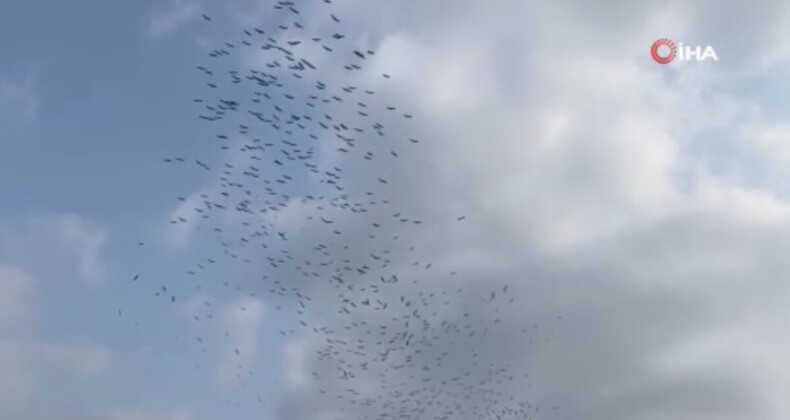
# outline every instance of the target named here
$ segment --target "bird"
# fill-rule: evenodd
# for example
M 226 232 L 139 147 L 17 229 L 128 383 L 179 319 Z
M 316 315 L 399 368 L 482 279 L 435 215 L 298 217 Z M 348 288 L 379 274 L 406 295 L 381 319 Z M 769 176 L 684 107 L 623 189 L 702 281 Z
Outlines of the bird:
M 193 169 L 179 164 L 190 158 L 205 171 L 210 187 L 196 194 L 174 191 L 180 211 L 167 222 L 206 240 L 202 255 L 182 270 L 175 281 L 201 295 L 211 287 L 246 298 L 265 293 L 266 302 L 279 314 L 275 330 L 289 341 L 303 334 L 316 335 L 316 348 L 305 366 L 316 366 L 309 379 L 326 400 L 334 402 L 346 418 L 359 406 L 371 411 L 357 417 L 375 419 L 530 418 L 539 406 L 525 399 L 530 385 L 514 382 L 528 374 L 501 360 L 487 359 L 483 343 L 492 343 L 507 326 L 502 317 L 518 294 L 493 278 L 481 289 L 459 287 L 464 272 L 446 262 L 434 265 L 424 257 L 443 250 L 421 248 L 424 235 L 430 236 L 443 220 L 429 217 L 400 199 L 405 191 L 429 188 L 392 175 L 410 170 L 411 156 L 425 152 L 413 129 L 404 123 L 390 128 L 392 117 L 414 118 L 407 108 L 360 73 L 373 50 L 350 48 L 344 40 L 358 35 L 339 30 L 324 32 L 293 20 L 301 14 L 298 1 L 277 0 L 272 13 L 280 13 L 274 25 L 229 31 L 229 39 L 217 39 L 197 64 L 200 92 L 188 92 L 185 106 L 194 107 L 205 143 L 171 143 L 181 156 L 164 158 L 168 172 Z M 243 387 L 264 386 L 253 381 L 246 351 L 238 360 L 237 378 Z M 208 300 L 189 314 L 196 326 L 210 324 L 216 314 Z M 538 328 L 522 328 L 518 337 L 535 346 L 545 339 Z M 236 59 L 242 45 L 256 48 L 256 66 Z M 199 335 L 195 340 L 203 354 L 223 344 Z M 239 337 L 224 332 L 236 356 L 241 356 Z M 341 23 L 330 0 L 324 1 L 333 22 Z M 197 370 L 206 362 L 184 355 Z M 167 300 L 167 287 L 163 284 L 155 293 Z M 172 284 L 169 303 L 176 304 L 176 285 Z M 344 68 L 343 78 L 324 79 Z M 230 310 L 249 313 L 246 303 Z M 208 155 L 206 149 L 215 147 L 216 154 Z M 371 384 L 362 390 L 359 380 Z M 464 366 L 460 372 L 446 367 Z M 133 287 L 147 287 L 145 280 Z

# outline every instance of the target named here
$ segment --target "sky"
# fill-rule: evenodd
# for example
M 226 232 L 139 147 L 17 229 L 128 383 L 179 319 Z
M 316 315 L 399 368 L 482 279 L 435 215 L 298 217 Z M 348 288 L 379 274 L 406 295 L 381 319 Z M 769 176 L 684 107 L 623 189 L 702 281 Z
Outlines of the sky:
M 419 214 L 430 228 L 386 224 L 380 236 L 400 236 L 417 247 L 420 261 L 433 261 L 433 270 L 407 271 L 408 248 L 394 250 L 392 258 L 413 282 L 402 286 L 405 294 L 463 288 L 483 296 L 508 284 L 518 301 L 498 314 L 501 324 L 489 337 L 466 341 L 482 361 L 497 361 L 529 374 L 506 392 L 546 405 L 539 418 L 599 420 L 787 419 L 790 414 L 790 304 L 790 261 L 790 164 L 790 4 L 783 1 L 497 1 L 333 0 L 331 7 L 315 0 L 300 2 L 300 20 L 315 33 L 329 35 L 328 8 L 341 19 L 348 44 L 377 52 L 353 78 L 416 117 L 386 121 L 388 131 L 420 139 L 419 148 L 404 149 L 398 161 L 376 166 L 319 150 L 321 164 L 341 165 L 352 189 L 381 188 L 375 178 L 386 173 L 391 202 L 406 213 Z M 77 2 L 32 0 L 0 3 L 0 255 L 0 419 L 153 420 L 377 418 L 383 409 L 343 404 L 319 391 L 350 386 L 339 379 L 316 386 L 309 374 L 324 367 L 313 355 L 323 344 L 309 333 L 281 334 L 297 321 L 276 307 L 290 302 L 268 294 L 274 275 L 252 251 L 241 251 L 254 261 L 207 268 L 196 281 L 185 272 L 218 251 L 212 236 L 191 221 L 174 225 L 168 221 L 189 215 L 193 204 L 223 188 L 211 174 L 194 165 L 175 168 L 162 159 L 181 155 L 219 166 L 243 157 L 218 151 L 213 131 L 197 118 L 193 98 L 205 92 L 205 77 L 194 68 L 227 39 L 242 40 L 241 28 L 270 27 L 293 20 L 261 0 L 88 0 Z M 302 258 L 325 231 L 303 220 L 309 209 L 297 200 L 317 190 L 313 179 L 304 176 L 292 184 L 293 204 L 269 222 L 293 234 L 289 244 Z M 648 49 L 659 37 L 714 48 L 719 60 L 654 63 Z M 317 307 L 308 321 L 342 326 L 343 318 L 329 310 L 333 297 L 323 281 L 299 281 Z M 340 58 L 320 58 L 327 84 L 348 83 Z M 332 213 L 338 229 L 361 242 L 369 230 L 355 219 Z M 226 62 L 238 67 L 262 65 L 260 52 L 235 52 Z M 351 384 L 375 394 L 374 377 L 360 376 Z M 472 295 L 463 306 L 479 313 L 489 308 Z M 240 227 L 232 215 L 217 222 L 230 232 Z M 156 294 L 164 286 L 179 298 L 175 304 Z M 467 369 L 460 359 L 441 367 L 449 372 Z M 536 330 L 525 343 L 517 333 L 527 327 Z M 338 115 L 356 111 L 348 103 L 337 105 Z M 450 318 L 461 306 L 435 309 Z M 350 330 L 346 341 L 371 340 Z M 239 363 L 254 374 L 237 377 Z M 211 345 L 196 345 L 195 335 Z

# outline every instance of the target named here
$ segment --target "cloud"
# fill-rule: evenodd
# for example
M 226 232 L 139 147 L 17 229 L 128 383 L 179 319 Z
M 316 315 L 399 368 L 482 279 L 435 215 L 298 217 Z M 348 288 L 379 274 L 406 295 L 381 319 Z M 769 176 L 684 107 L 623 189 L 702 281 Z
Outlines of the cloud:
M 35 400 L 34 396 L 47 390 L 47 383 L 54 380 L 60 375 L 64 375 L 74 381 L 86 377 L 92 377 L 103 373 L 110 361 L 109 353 L 101 347 L 91 343 L 67 344 L 56 343 L 39 336 L 35 319 L 48 314 L 41 313 L 43 308 L 36 304 L 38 297 L 38 281 L 30 275 L 18 268 L 4 266 L 0 266 L 0 293 L 3 297 L 0 301 L 0 330 L 2 334 L 0 341 L 0 368 L 4 373 L 0 379 L 0 413 L 7 412 L 26 407 Z
M 4 116 L 13 116 L 23 121 L 28 121 L 34 118 L 37 114 L 40 107 L 40 99 L 35 81 L 32 77 L 27 77 L 22 80 L 15 80 L 0 75 L 0 110 Z
M 177 408 L 172 410 L 156 412 L 148 411 L 144 411 L 136 409 L 124 409 L 108 410 L 108 412 L 95 414 L 85 416 L 91 420 L 191 420 L 193 418 L 189 410 L 182 408 Z
M 15 268 L 0 266 L 0 310 L 0 331 L 6 333 L 20 327 L 29 327 L 32 320 L 33 312 L 35 283 L 33 278 L 21 270 Z
M 414 149 L 397 145 L 401 161 L 369 166 L 357 155 L 338 156 L 328 135 L 317 148 L 321 166 L 341 166 L 348 194 L 384 190 L 375 179 L 384 172 L 390 181 L 387 197 L 395 208 L 349 217 L 327 205 L 325 210 L 350 250 L 341 252 L 341 240 L 307 217 L 315 207 L 295 191 L 286 208 L 255 220 L 290 233 L 281 253 L 256 262 L 274 280 L 278 264 L 302 264 L 286 275 L 288 287 L 271 293 L 267 306 L 305 301 L 292 296 L 292 288 L 312 297 L 302 321 L 335 330 L 330 340 L 298 326 L 283 349 L 280 412 L 282 419 L 377 418 L 415 408 L 417 395 L 434 403 L 418 414 L 443 416 L 448 408 L 482 418 L 476 410 L 493 404 L 483 393 L 441 382 L 466 371 L 478 382 L 492 378 L 481 366 L 502 366 L 519 376 L 512 382 L 485 384 L 506 402 L 510 394 L 525 399 L 546 418 L 625 419 L 783 419 L 788 415 L 787 342 L 780 338 L 788 326 L 785 279 L 790 270 L 782 251 L 789 247 L 790 209 L 781 190 L 786 122 L 766 118 L 759 103 L 748 102 L 728 87 L 787 59 L 782 22 L 786 12 L 765 1 L 752 9 L 749 5 L 671 2 L 663 8 L 611 0 L 605 7 L 584 2 L 456 2 L 451 10 L 426 2 L 375 3 L 348 1 L 335 5 L 351 43 L 377 50 L 366 69 L 349 78 L 341 69 L 345 61 L 322 58 L 322 80 L 332 87 L 363 82 L 379 94 L 368 106 L 394 104 L 415 114 L 414 123 L 382 116 L 388 132 L 422 140 Z M 334 247 L 326 258 L 368 263 L 371 278 L 396 272 L 404 283 L 376 297 L 391 301 L 463 288 L 467 292 L 444 305 L 427 304 L 420 310 L 431 311 L 431 347 L 419 355 L 394 349 L 389 362 L 374 362 L 384 347 L 369 328 L 396 328 L 413 310 L 391 306 L 386 316 L 361 310 L 350 316 L 337 313 L 338 307 L 363 296 L 359 288 L 341 295 L 327 280 L 335 273 L 316 264 L 316 243 Z M 721 61 L 662 67 L 649 60 L 649 45 L 662 36 L 715 46 Z M 474 337 L 458 337 L 437 327 L 438 319 L 456 323 L 465 311 L 486 320 L 494 315 L 483 297 L 507 284 L 519 304 L 497 307 L 498 324 Z M 369 258 L 385 241 L 369 240 L 369 222 L 387 220 L 394 211 L 421 217 L 428 228 L 413 229 L 397 223 L 383 224 L 376 238 L 399 237 L 404 245 L 391 247 L 386 268 Z M 742 38 L 710 17 L 738 16 L 755 31 Z M 245 233 L 236 215 L 219 218 L 227 236 Z M 305 22 L 318 22 L 326 14 L 311 7 L 303 10 Z M 379 157 L 388 155 L 390 145 L 364 145 Z M 328 191 L 314 179 L 304 180 L 306 191 Z M 244 63 L 266 63 L 257 52 L 241 58 Z M 199 192 L 214 197 L 225 185 L 214 184 Z M 336 119 L 346 118 L 354 109 L 332 109 Z M 247 282 L 244 286 L 265 292 L 273 286 Z M 379 75 L 386 71 L 394 76 L 385 83 Z M 437 356 L 450 353 L 439 367 Z M 331 31 L 315 23 L 317 32 Z
M 34 381 L 29 372 L 29 366 L 21 362 L 28 352 L 25 346 L 20 343 L 15 337 L 19 334 L 26 335 L 30 325 L 33 314 L 32 308 L 34 296 L 34 279 L 21 270 L 10 267 L 0 266 L 0 331 L 3 337 L 0 341 L 0 368 L 5 372 L 0 381 L 0 411 L 5 408 L 29 398 L 34 389 Z
M 171 210 L 167 220 L 168 224 L 161 232 L 161 238 L 162 242 L 168 249 L 175 250 L 183 250 L 188 249 L 197 227 L 197 223 L 192 218 L 197 216 L 192 213 L 195 208 L 200 208 L 203 201 L 201 195 L 207 193 L 208 189 L 206 191 L 196 192 L 190 195 L 175 208 Z
M 10 261 L 39 277 L 52 278 L 61 278 L 65 275 L 70 275 L 88 285 L 96 286 L 105 282 L 106 268 L 101 258 L 101 251 L 106 241 L 106 231 L 101 227 L 76 215 L 57 215 L 27 219 L 16 228 L 0 225 L 0 262 Z
M 258 356 L 261 328 L 264 317 L 264 306 L 262 300 L 252 297 L 243 297 L 228 303 L 224 309 L 223 320 L 223 329 L 228 332 L 228 340 L 224 350 L 224 355 L 219 365 L 219 382 L 225 388 L 232 388 L 236 385 L 245 383 L 243 378 L 254 364 Z
M 746 127 L 745 139 L 760 140 L 743 148 L 757 153 L 762 144 L 777 144 L 783 125 L 766 124 L 757 133 L 746 124 L 760 109 L 719 88 L 720 83 L 741 70 L 735 61 L 761 57 L 762 42 L 775 43 L 779 19 L 770 19 L 764 31 L 741 49 L 726 49 L 731 32 L 722 28 L 695 29 L 696 16 L 737 13 L 737 6 L 670 6 L 680 14 L 673 30 L 687 39 L 713 43 L 723 60 L 716 64 L 663 68 L 649 61 L 647 51 L 661 26 L 649 19 L 644 27 L 634 24 L 655 10 L 611 2 L 618 16 L 599 15 L 579 1 L 561 8 L 545 2 L 497 4 L 461 2 L 445 15 L 415 2 L 398 8 L 402 19 L 387 33 L 351 19 L 359 38 L 378 40 L 377 55 L 362 78 L 369 81 L 383 69 L 392 69 L 394 86 L 376 85 L 377 90 L 423 119 L 412 126 L 397 124 L 394 129 L 423 139 L 420 155 L 410 154 L 408 165 L 394 166 L 389 178 L 405 186 L 390 198 L 401 208 L 419 212 L 427 220 L 447 220 L 450 214 L 467 214 L 467 223 L 434 222 L 430 232 L 417 235 L 395 226 L 379 235 L 400 235 L 416 242 L 420 259 L 460 271 L 453 280 L 429 279 L 445 286 L 492 287 L 510 284 L 518 293 L 523 311 L 511 310 L 502 315 L 504 327 L 486 340 L 472 340 L 459 347 L 439 339 L 432 344 L 441 349 L 476 348 L 481 362 L 510 363 L 514 372 L 529 371 L 531 377 L 508 390 L 534 389 L 529 397 L 559 405 L 565 418 L 612 419 L 782 418 L 790 409 L 780 398 L 788 386 L 767 366 L 789 367 L 779 356 L 787 343 L 768 338 L 787 328 L 785 309 L 775 297 L 786 292 L 781 279 L 790 269 L 777 249 L 787 249 L 788 205 L 766 184 L 744 184 L 750 168 L 740 155 L 730 156 L 744 171 L 720 173 L 710 166 L 710 147 L 689 154 L 689 147 L 713 130 L 724 130 L 722 142 Z M 390 394 L 377 390 L 383 370 L 359 371 L 353 381 L 328 377 L 307 387 L 300 372 L 319 371 L 327 365 L 310 357 L 326 344 L 306 344 L 287 351 L 286 383 L 301 385 L 285 389 L 281 414 L 285 418 L 318 418 L 344 410 L 345 417 L 379 416 Z M 371 173 L 349 159 L 340 161 L 356 191 L 372 186 Z M 291 230 L 304 230 L 289 249 L 309 249 L 323 234 L 296 217 Z M 343 395 L 347 388 L 370 391 L 378 406 L 349 405 L 326 395 Z M 298 286 L 326 304 L 328 314 L 335 299 L 323 285 L 307 282 Z M 403 379 L 406 390 L 421 389 L 408 368 L 401 374 L 387 372 L 391 384 Z M 364 237 L 362 224 L 350 220 L 335 226 L 347 237 Z M 541 325 L 532 347 L 519 339 L 522 325 Z M 372 346 L 371 340 L 354 329 L 337 339 Z M 345 2 L 339 8 L 360 11 L 350 16 L 375 16 L 359 2 Z M 767 3 L 747 15 L 749 25 L 758 25 L 758 16 L 772 15 Z M 322 322 L 339 327 L 350 321 L 328 315 Z M 480 395 L 464 406 L 485 405 Z M 751 315 L 767 307 L 772 308 L 765 317 Z M 468 369 L 459 361 L 447 371 Z M 365 249 L 349 259 L 364 259 Z M 422 276 L 420 288 L 432 290 Z M 395 250 L 391 260 L 406 259 Z M 342 84 L 340 77 L 327 83 Z
M 156 414 L 153 415 L 149 413 L 143 413 L 135 411 L 126 411 L 113 414 L 110 418 L 110 420 L 190 420 L 191 417 L 188 411 L 184 409 L 176 409 L 169 413 L 156 415 Z
M 106 270 L 101 255 L 106 233 L 103 228 L 76 215 L 53 215 L 26 219 L 12 227 L 7 222 L 0 226 L 0 319 L 0 368 L 4 373 L 0 381 L 0 414 L 13 417 L 20 413 L 31 415 L 35 412 L 36 396 L 58 391 L 52 387 L 62 386 L 63 382 L 78 385 L 100 378 L 106 371 L 111 362 L 111 354 L 102 346 L 85 337 L 85 331 L 61 331 L 54 335 L 48 331 L 62 316 L 48 300 L 55 293 L 60 300 L 68 299 L 66 291 L 79 285 L 96 286 L 103 282 Z
M 148 31 L 149 36 L 155 38 L 159 38 L 170 34 L 176 31 L 177 29 L 199 17 L 202 9 L 201 5 L 193 0 L 170 0 L 166 9 L 160 7 L 151 12 L 149 20 Z

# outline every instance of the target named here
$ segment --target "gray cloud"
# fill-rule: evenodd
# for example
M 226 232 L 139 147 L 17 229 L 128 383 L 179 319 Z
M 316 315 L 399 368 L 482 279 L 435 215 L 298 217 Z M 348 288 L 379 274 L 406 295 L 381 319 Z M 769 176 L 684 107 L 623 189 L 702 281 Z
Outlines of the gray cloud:
M 689 204 L 698 197 L 679 193 L 670 176 L 682 154 L 678 138 L 662 128 L 662 120 L 631 99 L 635 94 L 654 95 L 640 85 L 658 69 L 636 64 L 627 50 L 634 40 L 649 41 L 655 34 L 638 35 L 636 24 L 624 23 L 650 14 L 648 9 L 623 12 L 623 16 L 598 16 L 576 9 L 566 14 L 543 6 L 495 8 L 479 5 L 458 7 L 447 19 L 414 6 L 412 19 L 423 19 L 420 29 L 407 30 L 400 51 L 385 37 L 381 45 L 382 61 L 400 62 L 405 74 L 400 74 L 402 99 L 419 109 L 421 137 L 426 145 L 422 156 L 409 156 L 408 164 L 395 168 L 390 176 L 403 186 L 393 200 L 399 207 L 421 211 L 427 219 L 440 220 L 455 212 L 468 213 L 470 227 L 436 225 L 420 239 L 421 260 L 447 260 L 446 269 L 457 267 L 462 276 L 443 284 L 488 286 L 513 284 L 526 310 L 509 312 L 499 335 L 455 347 L 441 340 L 433 345 L 451 350 L 476 348 L 481 361 L 511 364 L 511 372 L 530 371 L 535 401 L 550 400 L 564 417 L 593 419 L 710 418 L 766 418 L 772 415 L 759 379 L 764 375 L 733 353 L 714 364 L 697 359 L 679 370 L 663 367 L 656 360 L 676 351 L 682 361 L 684 344 L 722 329 L 747 341 L 749 333 L 737 322 L 762 305 L 762 299 L 784 289 L 779 283 L 764 280 L 786 271 L 781 256 L 766 256 L 777 235 L 752 226 L 737 229 L 738 217 L 760 219 L 759 214 L 729 214 L 727 199 L 695 212 Z M 343 409 L 359 416 L 380 416 L 384 407 L 357 408 L 321 396 L 312 389 L 296 389 L 283 405 L 284 418 L 306 418 L 311 413 L 330 413 Z M 539 324 L 551 340 L 535 348 L 518 340 L 519 326 Z M 538 129 L 548 114 L 547 105 L 568 120 L 553 139 Z M 529 25 L 545 12 L 556 19 L 553 27 Z M 511 43 L 475 42 L 475 33 L 485 40 L 521 36 Z M 507 386 L 505 394 L 521 395 L 527 381 Z M 602 59 L 595 56 L 602 44 L 581 40 L 611 41 Z M 542 142 L 561 143 L 545 154 L 538 153 Z M 419 389 L 419 383 L 406 375 L 404 389 Z M 507 72 L 520 57 L 523 73 Z M 350 384 L 336 380 L 333 391 L 340 393 Z M 598 241 L 613 237 L 615 245 L 604 249 Z M 465 371 L 463 358 L 447 370 Z M 477 255 L 465 266 L 456 255 Z M 784 224 L 786 209 L 778 203 L 783 215 L 776 223 Z M 471 312 L 483 313 L 486 307 L 477 304 Z M 559 314 L 564 314 L 564 323 L 551 322 Z M 712 359 L 721 350 L 706 348 Z M 351 384 L 365 386 L 366 377 Z M 369 338 L 351 335 L 345 341 Z M 747 194 L 732 201 L 752 200 Z M 422 277 L 420 288 L 433 279 Z
M 350 1 L 338 4 L 338 15 L 346 17 L 351 44 L 378 51 L 366 71 L 351 77 L 330 70 L 321 76 L 332 86 L 364 81 L 387 101 L 415 114 L 414 122 L 384 117 L 382 123 L 404 140 L 419 137 L 420 145 L 381 143 L 363 146 L 381 158 L 398 149 L 399 160 L 367 166 L 358 156 L 338 156 L 330 146 L 321 149 L 321 163 L 343 167 L 345 185 L 355 198 L 367 191 L 385 191 L 392 206 L 352 215 L 327 205 L 321 214 L 332 219 L 343 240 L 308 215 L 316 206 L 293 197 L 288 208 L 263 219 L 273 228 L 289 232 L 289 257 L 306 275 L 277 276 L 282 271 L 253 263 L 250 271 L 271 273 L 269 283 L 248 282 L 257 293 L 269 293 L 269 306 L 297 303 L 292 287 L 309 297 L 309 308 L 297 318 L 335 331 L 329 338 L 294 323 L 283 356 L 280 414 L 283 419 L 362 418 L 453 414 L 448 418 L 480 418 L 493 410 L 523 402 L 540 418 L 587 419 L 782 419 L 790 409 L 782 397 L 787 391 L 786 340 L 778 338 L 786 330 L 785 287 L 788 207 L 768 185 L 742 183 L 751 166 L 735 157 L 735 174 L 711 169 L 706 150 L 690 154 L 689 146 L 714 127 L 729 136 L 751 126 L 774 127 L 775 122 L 761 118 L 759 105 L 744 102 L 720 85 L 787 57 L 781 39 L 783 7 L 765 2 L 754 7 L 673 2 L 662 8 L 632 3 L 456 2 L 451 9 L 437 2 L 378 4 Z M 374 295 L 369 284 L 353 291 L 327 281 L 335 272 L 302 262 L 315 259 L 317 244 L 328 244 L 333 257 L 368 262 L 371 283 L 397 272 L 401 282 Z M 716 46 L 722 61 L 664 68 L 650 61 L 647 48 L 662 35 Z M 416 332 L 431 344 L 393 350 L 387 361 L 375 359 L 390 343 L 379 344 L 379 329 Z M 368 296 L 390 302 L 388 311 L 360 309 L 349 315 L 337 313 L 346 298 L 357 303 Z M 744 25 L 760 29 L 734 42 L 733 32 L 709 17 L 740 16 Z M 508 284 L 515 303 L 487 302 L 492 290 L 501 291 Z M 425 224 L 407 227 L 391 220 L 394 211 Z M 372 261 L 368 254 L 387 248 L 389 264 Z M 745 154 L 764 152 L 765 143 L 744 144 Z M 333 110 L 337 119 L 352 116 L 354 109 Z M 318 21 L 318 1 L 305 19 Z M 377 77 L 385 70 L 394 76 L 386 83 Z M 386 188 L 376 183 L 378 175 L 390 180 Z M 371 221 L 382 225 L 370 239 Z M 326 191 L 307 179 L 308 190 Z M 397 305 L 400 295 L 416 306 Z M 452 377 L 471 374 L 457 386 Z M 240 221 L 230 216 L 223 225 L 232 226 Z M 410 315 L 418 307 L 423 318 Z

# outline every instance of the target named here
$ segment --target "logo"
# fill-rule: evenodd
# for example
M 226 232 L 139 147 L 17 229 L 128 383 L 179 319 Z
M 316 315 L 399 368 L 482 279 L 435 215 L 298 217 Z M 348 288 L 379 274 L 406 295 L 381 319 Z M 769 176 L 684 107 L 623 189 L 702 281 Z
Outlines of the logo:
M 653 58 L 657 63 L 662 64 L 667 64 L 674 60 L 677 53 L 677 49 L 675 44 L 670 39 L 663 38 L 654 42 L 651 48 L 651 54 Z M 660 55 L 659 50 L 661 47 L 665 47 L 664 50 L 668 50 L 668 53 L 665 53 L 664 56 Z
M 682 42 L 676 45 L 672 40 L 662 38 L 654 42 L 650 50 L 652 58 L 658 63 L 664 65 L 668 64 L 676 58 L 682 61 L 688 60 L 703 61 L 708 59 L 712 59 L 718 62 L 718 58 L 713 47 L 708 45 L 703 48 L 702 46 L 684 46 Z

